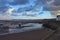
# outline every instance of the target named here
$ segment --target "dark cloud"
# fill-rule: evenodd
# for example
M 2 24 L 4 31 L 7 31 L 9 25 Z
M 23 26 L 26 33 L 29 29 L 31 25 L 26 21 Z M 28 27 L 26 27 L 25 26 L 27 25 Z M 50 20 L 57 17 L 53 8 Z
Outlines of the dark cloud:
M 60 10 L 60 7 L 44 7 L 44 9 L 42 10 L 47 11 L 55 11 Z
M 54 5 L 59 6 L 60 6 L 60 0 L 55 0 Z
M 27 3 L 29 1 L 27 0 L 14 0 L 14 2 L 10 2 L 11 5 L 22 5 Z
M 5 0 L 0 0 L 0 7 L 6 6 L 6 4 Z
M 44 7 L 44 11 L 47 11 L 45 10 L 50 11 L 55 11 L 60 10 L 60 0 L 53 0 L 55 1 L 48 6 L 47 5 Z
M 37 0 L 36 4 L 34 5 L 36 6 L 32 6 L 21 8 L 18 9 L 17 12 L 27 11 L 31 11 L 33 9 L 38 5 L 42 5 L 46 4 L 47 0 Z M 48 1 L 49 1 L 50 0 L 48 0 Z
M 9 9 L 7 8 L 11 8 L 9 6 L 11 5 L 12 6 L 16 5 L 15 6 L 19 5 L 23 5 L 27 3 L 29 0 L 0 0 L 0 11 L 6 12 L 5 11 Z M 41 4 L 45 5 L 47 2 L 48 1 L 52 1 L 50 0 L 39 0 L 35 3 L 37 3 L 34 7 L 30 6 L 28 7 L 20 8 L 16 11 L 19 12 L 21 12 L 25 10 L 28 11 L 32 10 L 37 4 Z M 53 11 L 60 10 L 60 7 L 50 7 L 46 6 L 45 8 L 44 6 L 44 10 Z M 60 0 L 55 0 L 54 3 L 51 3 L 56 6 L 60 6 Z M 8 4 L 8 5 L 7 6 L 7 4 Z
M 29 0 L 13 0 L 15 1 L 8 3 L 11 5 L 23 5 L 29 2 Z M 52 1 L 50 0 L 36 0 L 38 1 L 34 3 L 41 3 L 39 4 L 43 3 L 41 4 L 46 4 L 47 1 Z M 30 1 L 32 2 L 34 0 Z
M 0 12 L 2 12 L 3 14 L 10 8 L 8 7 L 0 7 Z
M 27 11 L 31 11 L 34 7 L 31 6 L 29 7 L 20 8 L 16 11 L 18 12 Z
M 43 4 L 46 4 L 47 2 L 48 1 L 52 1 L 50 0 L 49 0 L 41 0 L 37 1 Z
M 5 12 L 8 8 L 9 6 L 6 5 L 8 4 L 7 0 L 0 0 L 0 11 Z
M 0 11 L 6 11 L 6 10 L 8 7 L 3 6 L 5 7 L 0 7 Z

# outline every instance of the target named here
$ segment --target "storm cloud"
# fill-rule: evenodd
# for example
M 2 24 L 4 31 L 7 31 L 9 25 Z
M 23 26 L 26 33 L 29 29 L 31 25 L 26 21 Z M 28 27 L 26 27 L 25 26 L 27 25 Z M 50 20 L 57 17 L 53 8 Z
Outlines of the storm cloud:
M 49 14 L 51 11 L 55 11 L 60 10 L 60 0 L 0 0 L 0 19 L 2 19 L 2 16 L 4 20 L 6 16 L 7 19 L 10 19 L 8 17 L 10 16 L 10 18 L 12 18 L 11 15 L 12 17 L 14 14 L 15 17 L 13 17 L 14 18 L 18 15 L 20 16 L 20 14 L 25 14 L 23 13 L 31 14 L 29 13 L 33 14 L 38 13 L 38 14 L 42 12 L 41 11 L 48 11 Z M 44 12 L 46 13 L 48 12 Z M 4 18 L 3 16 L 4 14 Z M 17 18 L 19 18 L 18 16 Z M 41 7 L 42 7 L 42 8 L 41 9 Z M 2 14 L 2 15 L 1 16 L 1 14 Z
M 60 0 L 51 0 L 51 1 L 47 3 L 49 5 L 47 5 L 44 7 L 44 11 L 55 11 L 60 10 Z M 51 4 L 49 4 L 49 3 L 50 3 Z
M 3 11 L 1 12 L 5 12 L 10 8 L 14 8 L 15 10 L 13 11 L 17 12 L 15 11 L 20 12 L 21 12 L 25 10 L 28 11 L 33 10 L 31 9 L 35 9 L 33 8 L 36 6 L 34 3 L 32 3 L 32 0 L 30 5 L 25 5 L 29 7 L 27 7 L 22 6 L 21 8 L 21 4 L 22 5 L 28 4 L 29 0 L 0 0 L 0 12 Z M 48 10 L 51 11 L 57 9 L 55 10 L 59 10 L 60 6 L 60 0 L 53 0 L 55 1 L 51 0 L 39 0 L 37 1 L 38 2 L 34 1 L 35 2 L 38 4 L 42 5 L 41 4 L 41 2 L 44 6 L 45 4 L 46 6 L 45 5 L 44 10 Z M 51 6 L 47 6 L 47 5 L 48 4 Z M 56 7 L 51 7 L 54 6 Z M 33 5 L 34 5 L 35 5 L 34 7 Z M 58 9 L 57 7 L 58 5 Z M 18 7 L 17 8 L 17 6 L 18 6 Z
M 23 5 L 27 3 L 29 1 L 27 0 L 13 0 L 15 1 L 9 3 L 12 5 Z

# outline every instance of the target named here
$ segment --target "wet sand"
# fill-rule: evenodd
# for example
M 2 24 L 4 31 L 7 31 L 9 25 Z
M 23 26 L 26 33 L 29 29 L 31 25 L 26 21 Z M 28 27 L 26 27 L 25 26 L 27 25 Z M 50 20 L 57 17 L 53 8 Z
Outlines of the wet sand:
M 53 30 L 43 29 L 41 30 L 35 30 L 27 32 L 17 33 L 11 34 L 0 36 L 0 40 L 41 40 L 51 33 L 52 31 Z

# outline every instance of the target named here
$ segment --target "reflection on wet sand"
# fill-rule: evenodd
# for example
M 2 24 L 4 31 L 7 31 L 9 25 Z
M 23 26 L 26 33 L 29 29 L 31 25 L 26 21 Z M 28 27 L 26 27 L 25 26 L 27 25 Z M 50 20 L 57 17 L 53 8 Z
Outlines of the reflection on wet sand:
M 0 35 L 2 35 L 14 33 L 24 32 L 29 31 L 41 29 L 45 28 L 41 25 L 43 24 L 33 23 L 29 23 L 27 24 L 20 25 L 23 27 L 21 28 L 14 28 L 13 27 L 11 28 L 6 29 L 8 28 L 5 29 L 1 29 L 0 32 L 1 30 Z M 25 26 L 25 27 L 24 28 L 24 26 Z

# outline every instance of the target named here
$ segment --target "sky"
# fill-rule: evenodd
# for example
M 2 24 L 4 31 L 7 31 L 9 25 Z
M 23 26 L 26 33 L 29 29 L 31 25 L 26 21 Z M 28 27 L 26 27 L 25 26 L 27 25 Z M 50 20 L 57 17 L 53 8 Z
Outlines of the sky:
M 21 19 L 20 16 L 28 16 L 30 17 L 33 18 L 33 17 L 36 17 L 37 18 L 38 15 L 39 17 L 43 18 L 42 16 L 39 15 L 44 14 L 43 16 L 46 17 L 46 14 L 49 15 L 51 13 L 50 11 L 52 10 L 52 11 L 55 11 L 55 9 L 58 10 L 60 9 L 60 1 L 59 0 L 0 0 L 0 19 L 5 19 L 5 16 L 7 19 L 11 19 L 12 18 L 13 19 L 13 18 L 17 19 L 18 18 L 18 19 Z M 48 11 L 48 13 L 43 11 Z M 52 7 L 55 7 L 55 8 L 52 8 Z M 14 16 L 13 18 L 11 16 Z M 16 18 L 16 17 L 18 17 Z M 57 7 L 58 7 L 58 8 Z M 45 16 L 44 15 L 45 15 Z M 51 16 L 51 15 L 50 16 Z M 28 19 L 29 19 L 29 18 Z

